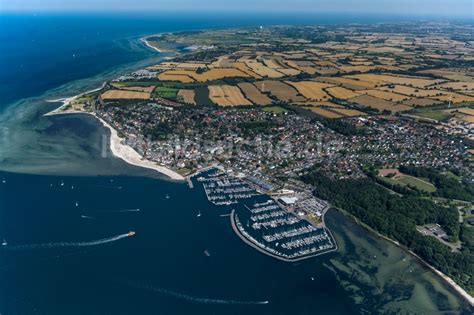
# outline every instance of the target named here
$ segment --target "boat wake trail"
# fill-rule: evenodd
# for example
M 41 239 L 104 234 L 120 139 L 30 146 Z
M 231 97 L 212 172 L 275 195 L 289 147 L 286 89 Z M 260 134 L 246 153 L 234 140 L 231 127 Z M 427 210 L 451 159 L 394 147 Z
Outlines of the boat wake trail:
M 150 285 L 137 283 L 127 280 L 119 280 L 120 283 L 124 284 L 137 289 L 141 289 L 163 294 L 187 301 L 196 303 L 211 304 L 239 305 L 264 305 L 269 303 L 269 301 L 247 301 L 227 300 L 208 298 L 204 298 L 196 297 L 173 291 L 159 287 L 154 286 Z
M 81 218 L 84 219 L 94 220 L 95 218 L 91 216 L 85 215 L 81 215 Z
M 104 211 L 106 212 L 113 213 L 117 213 L 132 212 L 138 212 L 141 210 L 138 208 L 134 209 L 128 209 L 116 210 Z
M 128 233 L 119 235 L 107 238 L 91 241 L 85 242 L 59 242 L 55 243 L 35 244 L 15 245 L 2 247 L 8 250 L 27 250 L 42 249 L 65 248 L 83 247 L 96 246 L 105 244 L 117 241 L 134 235 L 134 232 L 130 232 Z

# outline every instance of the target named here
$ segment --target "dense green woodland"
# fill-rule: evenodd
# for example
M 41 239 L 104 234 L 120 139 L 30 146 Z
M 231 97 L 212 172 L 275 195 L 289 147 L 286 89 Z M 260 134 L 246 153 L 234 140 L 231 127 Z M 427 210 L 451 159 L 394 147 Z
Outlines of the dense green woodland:
M 303 181 L 314 186 L 316 196 L 329 201 L 333 205 L 347 211 L 372 228 L 380 233 L 398 241 L 435 267 L 449 276 L 455 281 L 470 292 L 474 293 L 474 262 L 473 231 L 472 227 L 462 226 L 458 223 L 458 213 L 456 209 L 443 207 L 435 204 L 429 199 L 412 196 L 398 196 L 377 185 L 372 179 L 361 179 L 333 180 L 314 168 L 302 177 Z M 449 248 L 432 237 L 424 236 L 416 230 L 416 225 L 422 225 L 428 223 L 439 223 L 454 240 L 459 236 L 464 244 L 461 253 L 452 253 Z

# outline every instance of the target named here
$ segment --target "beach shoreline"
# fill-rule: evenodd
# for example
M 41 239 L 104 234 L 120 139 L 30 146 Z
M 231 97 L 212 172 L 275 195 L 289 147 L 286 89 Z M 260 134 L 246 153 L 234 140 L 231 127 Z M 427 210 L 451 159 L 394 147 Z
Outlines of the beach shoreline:
M 58 100 L 51 100 L 48 102 L 61 102 L 64 104 L 53 110 L 43 115 L 45 116 L 49 116 L 71 114 L 88 114 L 94 117 L 101 122 L 102 125 L 110 131 L 109 141 L 110 145 L 109 146 L 110 150 L 114 156 L 121 159 L 131 165 L 149 169 L 156 171 L 168 177 L 173 180 L 180 181 L 185 181 L 185 177 L 170 169 L 159 165 L 149 160 L 145 159 L 129 145 L 123 143 L 124 139 L 119 136 L 117 130 L 99 116 L 92 112 L 74 110 L 68 111 L 67 110 L 63 111 L 64 107 L 68 106 L 72 101 L 84 94 L 100 90 L 103 87 L 82 93 L 75 96 Z
M 147 37 L 144 37 L 140 38 L 140 40 L 141 41 L 148 47 L 153 50 L 154 50 L 159 53 L 164 53 L 161 50 L 156 47 L 152 45 L 147 41 Z

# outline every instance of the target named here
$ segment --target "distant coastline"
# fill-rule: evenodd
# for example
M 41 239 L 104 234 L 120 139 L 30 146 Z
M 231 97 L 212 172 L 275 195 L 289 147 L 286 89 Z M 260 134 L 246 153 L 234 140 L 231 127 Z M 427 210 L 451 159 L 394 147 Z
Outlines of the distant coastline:
M 148 40 L 147 41 L 148 36 L 144 37 L 139 40 L 142 41 L 145 45 L 153 50 L 154 50 L 159 53 L 162 53 L 162 51 L 156 47 L 150 44 Z
M 168 177 L 173 180 L 180 181 L 185 181 L 185 177 L 170 169 L 159 165 L 151 161 L 144 158 L 130 146 L 124 143 L 124 139 L 119 136 L 117 130 L 103 119 L 94 113 L 87 111 L 67 108 L 76 100 L 82 96 L 88 94 L 102 90 L 107 83 L 104 81 L 100 87 L 84 92 L 78 94 L 74 96 L 60 99 L 46 100 L 46 102 L 52 103 L 59 102 L 63 103 L 59 107 L 43 115 L 46 116 L 71 114 L 88 114 L 94 117 L 101 122 L 102 125 L 110 131 L 110 150 L 114 156 L 121 159 L 131 165 L 154 170 Z M 163 52 L 146 41 L 150 35 L 140 38 L 140 41 L 149 48 L 159 53 Z

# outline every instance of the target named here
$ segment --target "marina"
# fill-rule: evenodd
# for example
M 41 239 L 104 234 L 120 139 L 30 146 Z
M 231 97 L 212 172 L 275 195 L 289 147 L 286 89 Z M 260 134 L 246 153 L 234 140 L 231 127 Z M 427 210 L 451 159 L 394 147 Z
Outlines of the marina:
M 337 250 L 337 245 L 330 231 L 325 227 L 323 219 L 324 213 L 330 208 L 328 203 L 313 196 L 307 192 L 294 193 L 290 196 L 271 197 L 256 190 L 242 178 L 233 176 L 221 170 L 215 169 L 210 169 L 196 175 L 197 179 L 203 186 L 208 201 L 219 206 L 234 206 L 230 214 L 220 216 L 229 216 L 233 230 L 244 242 L 263 253 L 275 258 L 288 262 L 301 260 Z
M 237 204 L 239 200 L 252 198 L 260 194 L 246 183 L 239 179 L 228 175 L 220 171 L 212 170 L 200 175 L 202 175 L 197 180 L 202 183 L 208 200 L 215 205 L 226 205 Z

